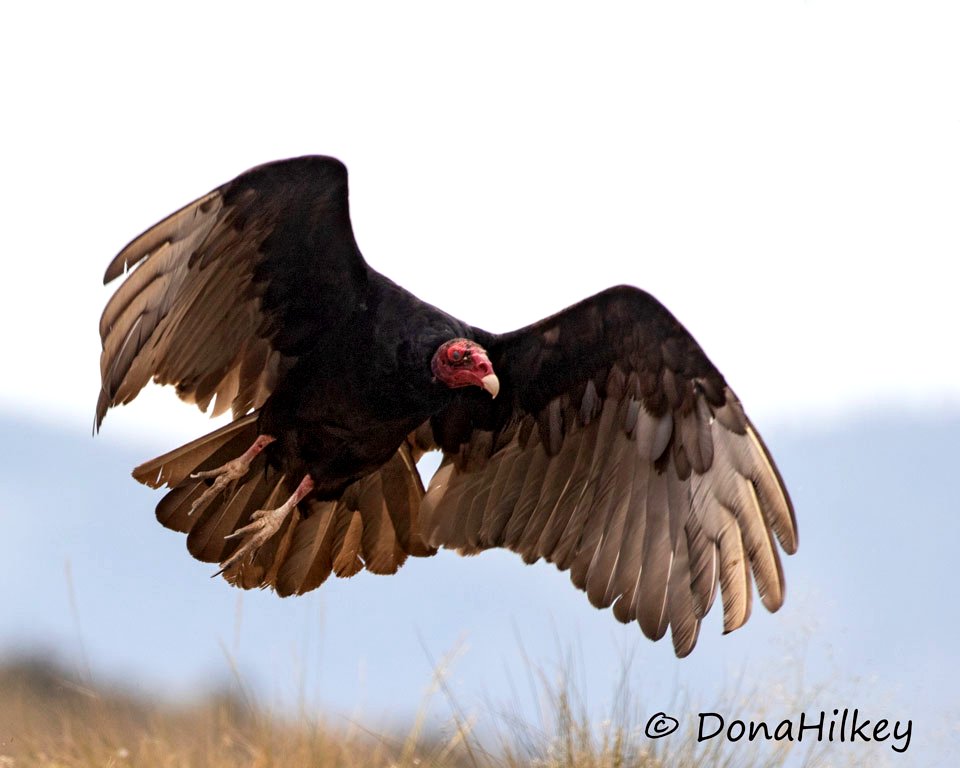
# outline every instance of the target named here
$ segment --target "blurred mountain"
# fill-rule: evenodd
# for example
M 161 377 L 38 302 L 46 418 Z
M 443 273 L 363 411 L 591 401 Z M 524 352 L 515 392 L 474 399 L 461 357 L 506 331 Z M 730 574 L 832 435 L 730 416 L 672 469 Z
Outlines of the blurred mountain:
M 676 688 L 713 698 L 734 678 L 775 674 L 786 688 L 824 680 L 836 706 L 874 707 L 874 717 L 912 718 L 946 739 L 958 716 L 960 626 L 952 593 L 960 517 L 955 484 L 960 414 L 885 414 L 796 430 L 762 430 L 794 498 L 800 529 L 800 553 L 784 561 L 789 593 L 783 610 L 769 616 L 755 599 L 753 616 L 743 629 L 722 637 L 718 609 L 710 613 L 691 658 L 675 661 L 669 642 L 649 643 L 635 626 L 621 627 L 608 611 L 598 611 L 550 564 L 525 565 L 513 553 L 489 552 L 471 559 L 444 552 L 429 560 L 411 560 L 392 578 L 362 573 L 349 580 L 332 579 L 311 595 L 283 600 L 268 592 L 241 592 L 210 576 L 217 568 L 192 560 L 181 535 L 162 529 L 152 514 L 160 495 L 132 481 L 130 468 L 172 446 L 148 442 L 135 446 L 0 414 L 0 527 L 4 562 L 0 584 L 0 649 L 48 649 L 71 660 L 86 674 L 120 680 L 128 687 L 148 686 L 173 696 L 219 684 L 237 668 L 247 684 L 279 702 L 314 704 L 343 713 L 359 708 L 403 716 L 416 709 L 440 657 L 463 644 L 466 650 L 453 667 L 449 685 L 467 699 L 490 706 L 527 697 L 527 663 L 549 670 L 573 653 L 589 692 L 605 696 L 619 683 L 627 656 L 647 699 L 667 707 Z

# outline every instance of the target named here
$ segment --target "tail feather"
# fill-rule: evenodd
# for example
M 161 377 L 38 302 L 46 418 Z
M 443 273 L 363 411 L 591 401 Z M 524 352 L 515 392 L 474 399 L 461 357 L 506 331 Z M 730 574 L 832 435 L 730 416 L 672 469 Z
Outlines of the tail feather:
M 192 473 L 218 467 L 243 453 L 256 439 L 256 414 L 252 414 L 138 466 L 133 472 L 134 479 L 155 488 L 165 485 L 173 489 L 157 504 L 156 513 L 158 521 L 167 528 L 189 535 L 201 520 L 222 507 L 214 503 L 201 513 L 193 511 L 193 504 L 209 485 L 206 481 L 191 478 Z M 230 490 L 231 494 L 238 492 L 250 481 L 254 481 L 263 474 L 265 461 L 262 455 L 257 457 L 243 483 Z
M 173 488 L 179 487 L 190 474 L 199 470 L 212 469 L 230 459 L 240 455 L 256 439 L 257 433 L 256 425 L 257 413 L 252 413 L 193 441 L 142 464 L 133 470 L 133 477 L 140 482 L 153 488 L 158 488 L 164 485 Z
M 269 586 L 267 575 L 277 557 L 284 558 L 286 547 L 282 547 L 280 543 L 287 538 L 285 534 L 300 515 L 296 509 L 283 523 L 279 531 L 265 543 L 250 560 L 243 560 L 232 565 L 223 572 L 223 576 L 230 584 L 245 589 L 261 588 Z M 275 477 L 259 483 L 260 491 L 265 495 L 255 504 L 247 504 L 240 519 L 233 529 L 242 527 L 250 521 L 250 516 L 258 509 L 272 509 L 282 504 L 290 494 L 283 477 Z M 217 562 L 222 562 L 231 556 L 237 548 L 242 545 L 242 540 L 235 539 L 225 540 L 218 535 L 222 553 Z M 260 493 L 254 493 L 254 499 L 260 498 Z
M 259 456 L 245 477 L 237 483 L 237 487 L 224 494 L 222 504 L 214 503 L 196 517 L 200 518 L 187 537 L 188 551 L 196 558 L 204 562 L 221 563 L 228 559 L 242 543 L 239 539 L 225 539 L 229 535 L 251 522 L 251 517 L 258 509 L 269 509 L 280 505 L 289 494 L 284 476 L 275 473 L 267 474 L 264 470 L 264 460 Z
M 192 513 L 192 505 L 201 495 L 206 486 L 202 481 L 193 481 L 182 484 L 166 494 L 156 506 L 156 519 L 165 527 L 181 533 L 189 534 L 201 516 Z
M 409 555 L 430 556 L 437 550 L 425 544 L 418 518 L 423 491 L 411 447 L 406 441 L 377 472 L 353 483 L 337 501 L 304 500 L 283 523 L 278 531 L 258 549 L 249 561 L 235 563 L 222 574 L 229 583 L 242 588 L 271 587 L 282 595 L 306 592 L 319 586 L 331 572 L 345 578 L 364 568 L 376 573 L 394 573 Z M 227 487 L 202 508 L 193 509 L 194 502 L 208 489 L 211 479 L 193 479 L 193 473 L 217 468 L 243 454 L 257 440 L 257 413 L 253 413 L 137 467 L 132 474 L 136 480 L 156 489 L 164 484 L 171 489 L 158 504 L 155 516 L 164 527 L 186 534 L 188 551 L 200 561 L 214 563 L 227 562 L 243 541 L 226 537 L 248 524 L 256 510 L 277 508 L 293 491 L 290 478 L 269 467 L 263 452 L 254 458 L 246 475 Z

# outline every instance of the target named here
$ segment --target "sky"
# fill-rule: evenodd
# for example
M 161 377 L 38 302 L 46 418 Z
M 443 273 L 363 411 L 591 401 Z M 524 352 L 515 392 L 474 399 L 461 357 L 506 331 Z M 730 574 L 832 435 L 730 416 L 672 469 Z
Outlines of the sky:
M 956 45 L 960 11 L 951 3 L 822 2 L 604 4 L 485 4 L 483 14 L 449 3 L 270 5 L 172 3 L 149 10 L 124 4 L 23 4 L 5 8 L 0 29 L 4 251 L 0 315 L 8 374 L 0 379 L 0 406 L 49 420 L 89 423 L 99 383 L 97 319 L 114 286 L 100 287 L 104 266 L 129 239 L 182 205 L 260 162 L 307 153 L 333 154 L 348 164 L 355 233 L 369 263 L 424 298 L 478 326 L 500 332 L 534 321 L 614 283 L 632 283 L 653 292 L 693 332 L 759 423 L 807 423 L 877 406 L 937 408 L 960 405 L 960 361 L 948 353 L 958 321 L 953 274 L 960 238 L 955 212 L 960 208 L 960 49 Z M 150 429 L 177 439 L 207 426 L 165 391 L 107 418 L 106 431 L 134 437 Z

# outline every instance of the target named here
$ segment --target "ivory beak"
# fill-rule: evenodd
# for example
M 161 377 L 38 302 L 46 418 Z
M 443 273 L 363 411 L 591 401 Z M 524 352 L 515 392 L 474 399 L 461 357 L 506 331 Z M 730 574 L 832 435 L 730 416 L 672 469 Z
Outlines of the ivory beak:
M 498 377 L 494 374 L 490 374 L 481 378 L 481 384 L 482 388 L 489 392 L 492 398 L 496 398 L 500 390 L 500 385 Z

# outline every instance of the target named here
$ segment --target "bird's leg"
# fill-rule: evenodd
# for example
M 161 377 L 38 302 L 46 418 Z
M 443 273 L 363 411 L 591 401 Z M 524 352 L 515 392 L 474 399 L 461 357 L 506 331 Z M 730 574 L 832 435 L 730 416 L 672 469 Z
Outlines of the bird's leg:
M 257 455 L 267 446 L 277 439 L 269 435 L 260 435 L 248 449 L 240 456 L 215 469 L 193 473 L 190 477 L 194 479 L 207 479 L 214 478 L 214 482 L 207 488 L 201 496 L 194 501 L 191 507 L 191 514 L 206 507 L 214 498 L 232 482 L 244 477 L 247 473 L 251 464 Z
M 252 522 L 225 537 L 226 539 L 243 538 L 241 545 L 232 556 L 222 563 L 218 575 L 240 561 L 249 554 L 253 554 L 278 531 L 285 518 L 294 510 L 299 502 L 313 490 L 314 482 L 310 476 L 306 475 L 300 483 L 295 492 L 279 507 L 269 510 L 258 510 L 251 517 Z

